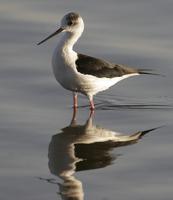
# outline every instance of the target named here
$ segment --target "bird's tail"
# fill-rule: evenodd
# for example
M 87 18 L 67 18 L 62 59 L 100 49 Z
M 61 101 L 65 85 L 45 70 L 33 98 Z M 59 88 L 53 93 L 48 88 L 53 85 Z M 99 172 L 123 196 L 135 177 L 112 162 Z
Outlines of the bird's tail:
M 153 72 L 155 73 L 151 72 L 154 70 L 150 69 L 138 69 L 138 73 L 141 74 L 148 75 L 152 75 L 162 76 L 164 75 L 160 74 Z
M 129 136 L 135 140 L 136 139 L 137 140 L 141 138 L 148 133 L 158 129 L 162 127 L 161 125 L 160 127 L 158 127 L 150 129 L 144 131 L 140 131 L 132 135 Z

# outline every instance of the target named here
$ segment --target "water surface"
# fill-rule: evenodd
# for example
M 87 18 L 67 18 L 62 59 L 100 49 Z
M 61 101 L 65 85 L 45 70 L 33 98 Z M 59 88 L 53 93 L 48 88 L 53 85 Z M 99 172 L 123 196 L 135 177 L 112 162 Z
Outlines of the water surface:
M 105 1 L 75 1 L 34 1 L 18 0 L 10 1 L 0 0 L 1 4 L 0 11 L 1 32 L 0 39 L 1 44 L 0 51 L 1 56 L 0 79 L 0 107 L 1 111 L 0 120 L 0 144 L 1 150 L 0 175 L 1 179 L 0 188 L 0 198 L 4 200 L 15 199 L 37 200 L 50 199 L 68 199 L 70 194 L 75 193 L 77 199 L 113 200 L 138 199 L 167 200 L 172 199 L 173 194 L 172 190 L 173 184 L 172 171 L 173 167 L 172 148 L 173 139 L 172 132 L 173 112 L 172 105 L 173 99 L 172 84 L 173 44 L 172 40 L 173 30 L 172 22 L 173 14 L 172 10 L 173 2 L 169 0 L 162 1 L 158 0 L 142 1 L 131 0 L 115 1 L 111 0 Z M 81 95 L 79 101 L 80 107 L 77 114 L 76 124 L 70 125 L 73 112 L 71 105 L 72 101 L 71 93 L 61 88 L 54 79 L 51 68 L 51 60 L 52 52 L 58 39 L 53 39 L 41 46 L 35 46 L 39 41 L 56 29 L 58 22 L 63 15 L 70 11 L 79 11 L 85 21 L 85 31 L 75 48 L 79 52 L 103 58 L 113 62 L 125 64 L 141 68 L 151 68 L 164 76 L 139 76 L 125 80 L 108 90 L 95 97 L 96 109 L 89 131 L 89 138 L 86 126 L 89 115 L 88 102 L 86 98 Z M 128 142 L 112 141 L 111 134 L 120 133 L 129 138 L 133 134 L 152 129 L 159 128 L 149 132 L 135 141 Z

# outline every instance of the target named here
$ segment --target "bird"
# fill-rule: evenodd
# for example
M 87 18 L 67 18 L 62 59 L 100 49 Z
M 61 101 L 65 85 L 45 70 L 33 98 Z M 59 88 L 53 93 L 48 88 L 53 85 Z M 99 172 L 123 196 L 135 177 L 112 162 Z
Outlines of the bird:
M 136 69 L 125 65 L 112 63 L 105 60 L 101 59 L 75 52 L 73 49 L 74 44 L 76 43 L 81 36 L 84 30 L 84 22 L 82 18 L 78 13 L 74 12 L 70 12 L 65 15 L 61 20 L 60 27 L 53 33 L 47 37 L 37 44 L 38 46 L 54 36 L 61 33 L 62 35 L 61 39 L 58 42 L 57 46 L 54 51 L 52 58 L 52 66 L 55 79 L 59 82 L 61 86 L 68 90 L 72 91 L 73 95 L 73 107 L 76 109 L 78 106 L 78 93 L 83 94 L 88 97 L 91 111 L 94 111 L 95 107 L 93 97 L 98 93 L 102 91 L 106 90 L 120 81 L 124 79 L 142 74 L 153 74 L 141 69 Z

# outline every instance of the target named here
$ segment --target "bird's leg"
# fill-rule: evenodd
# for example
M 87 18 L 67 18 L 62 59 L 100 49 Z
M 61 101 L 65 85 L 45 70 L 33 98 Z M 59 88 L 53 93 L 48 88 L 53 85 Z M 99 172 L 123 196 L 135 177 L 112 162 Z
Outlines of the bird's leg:
M 75 106 L 73 109 L 73 114 L 72 119 L 70 125 L 71 126 L 75 126 L 76 124 L 76 120 L 77 112 L 77 108 Z
M 93 98 L 93 96 L 91 96 L 90 98 L 89 96 L 90 108 L 91 112 L 93 112 L 95 108 Z
M 88 121 L 92 121 L 92 119 L 94 116 L 94 110 L 90 110 L 90 114 L 88 120 Z
M 94 110 L 91 110 L 90 113 L 89 117 L 85 125 L 86 127 L 87 128 L 92 127 L 93 118 L 94 112 Z
M 73 108 L 76 109 L 77 109 L 78 105 L 78 101 L 76 100 L 78 100 L 77 97 L 77 93 L 75 92 L 73 92 Z

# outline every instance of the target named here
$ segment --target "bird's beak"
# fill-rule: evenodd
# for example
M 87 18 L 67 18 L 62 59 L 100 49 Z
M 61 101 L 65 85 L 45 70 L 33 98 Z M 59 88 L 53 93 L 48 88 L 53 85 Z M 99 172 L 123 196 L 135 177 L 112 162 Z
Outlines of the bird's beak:
M 60 33 L 64 30 L 63 28 L 59 28 L 59 29 L 47 37 L 43 40 L 40 42 L 36 44 L 39 45 L 43 43 L 54 36 Z

